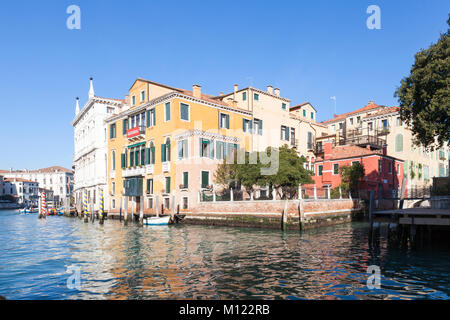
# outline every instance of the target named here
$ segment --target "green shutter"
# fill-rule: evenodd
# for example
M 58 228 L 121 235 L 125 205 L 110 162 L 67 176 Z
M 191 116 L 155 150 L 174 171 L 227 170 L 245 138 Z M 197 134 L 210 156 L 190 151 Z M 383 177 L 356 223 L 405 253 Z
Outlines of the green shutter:
M 199 138 L 199 147 L 200 145 L 199 149 L 199 153 L 200 157 L 203 157 L 202 151 L 203 143 L 203 139 L 201 138 Z
M 288 127 L 286 127 L 286 139 L 285 140 L 289 141 L 290 128 Z
M 130 167 L 133 167 L 134 165 L 134 152 L 132 151 L 130 151 Z
M 151 156 L 151 164 L 155 164 L 155 147 L 153 144 L 150 148 Z
M 161 161 L 164 162 L 166 161 L 166 146 L 167 145 L 163 144 L 161 146 Z
M 135 152 L 135 166 L 138 166 L 139 162 L 139 152 L 137 149 Z
M 141 149 L 141 165 L 144 165 L 145 163 L 145 153 L 146 149 Z
M 202 188 L 206 188 L 209 184 L 209 172 L 207 171 L 202 171 L 201 180 L 201 186 Z
M 149 127 L 150 127 L 150 110 L 146 110 L 146 126 Z
M 246 128 L 245 123 L 246 125 L 246 119 L 243 119 L 243 125 L 242 129 L 243 127 L 243 132 L 246 132 Z
M 125 168 L 126 167 L 125 162 L 125 154 L 121 154 L 121 168 Z
M 226 115 L 226 128 L 229 129 L 230 127 L 230 116 L 228 115 Z
M 171 145 L 169 142 L 167 145 L 166 143 L 167 157 L 166 161 L 170 161 L 171 157 Z
M 209 158 L 214 159 L 214 144 L 212 140 L 210 140 L 208 144 L 209 148 Z
M 166 193 L 170 193 L 170 179 L 171 181 L 170 177 L 166 177 Z
M 184 188 L 188 188 L 188 172 L 184 172 L 183 175 L 183 184 Z

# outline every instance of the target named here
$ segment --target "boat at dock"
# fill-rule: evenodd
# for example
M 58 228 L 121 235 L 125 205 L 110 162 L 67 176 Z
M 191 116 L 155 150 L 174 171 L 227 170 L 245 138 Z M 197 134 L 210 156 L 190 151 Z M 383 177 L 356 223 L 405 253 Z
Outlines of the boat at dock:
M 143 224 L 146 225 L 168 225 L 172 216 L 168 215 L 166 216 L 152 217 L 146 218 L 143 220 Z

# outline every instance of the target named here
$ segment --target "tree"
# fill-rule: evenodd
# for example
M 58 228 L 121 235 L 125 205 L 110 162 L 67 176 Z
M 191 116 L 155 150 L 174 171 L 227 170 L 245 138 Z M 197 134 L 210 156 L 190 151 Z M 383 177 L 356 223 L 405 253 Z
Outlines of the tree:
M 346 191 L 354 192 L 358 190 L 358 186 L 360 181 L 365 177 L 365 170 L 362 164 L 358 162 L 353 164 L 350 166 L 342 166 L 340 169 L 341 178 L 342 182 L 341 183 L 341 190 Z
M 311 172 L 305 169 L 303 165 L 306 160 L 304 157 L 299 157 L 295 150 L 291 149 L 286 145 L 278 149 L 279 153 L 278 164 L 278 171 L 272 175 L 262 175 L 262 168 L 269 168 L 272 164 L 271 163 L 263 165 L 257 152 L 253 154 L 249 153 L 245 154 L 245 164 L 226 164 L 225 162 L 219 165 L 215 175 L 215 182 L 224 186 L 229 185 L 234 181 L 243 186 L 248 193 L 254 192 L 254 186 L 268 186 L 271 188 L 281 189 L 284 197 L 288 195 L 292 196 L 297 194 L 298 186 L 302 184 L 313 183 L 311 176 Z M 272 155 L 272 148 L 268 147 L 266 152 L 269 157 Z M 250 158 L 257 159 L 256 164 L 250 164 Z
M 432 151 L 441 148 L 445 142 L 450 141 L 450 15 L 447 21 L 449 28 L 446 33 L 442 34 L 438 42 L 427 49 L 419 51 L 415 56 L 415 62 L 412 68 L 409 76 L 401 80 L 401 85 L 396 91 L 394 96 L 397 97 L 400 105 L 400 117 L 407 125 L 411 127 L 416 145 L 422 144 L 425 148 Z

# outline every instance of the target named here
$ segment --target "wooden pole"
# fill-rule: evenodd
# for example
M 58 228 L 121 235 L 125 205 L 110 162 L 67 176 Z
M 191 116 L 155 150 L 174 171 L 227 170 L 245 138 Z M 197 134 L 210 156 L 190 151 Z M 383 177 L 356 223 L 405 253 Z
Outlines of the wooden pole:
M 375 193 L 374 195 L 374 190 L 370 190 L 370 194 L 369 209 L 369 220 L 370 226 L 369 235 L 369 239 L 370 243 L 372 243 L 373 229 L 373 213 L 374 201 Z
M 122 219 L 122 213 L 123 201 L 123 197 L 120 197 L 120 201 L 119 214 L 119 220 L 121 223 Z
M 129 197 L 125 196 L 124 203 L 124 225 L 127 225 L 128 223 L 128 198 Z
M 288 201 L 286 198 L 285 202 L 284 211 L 283 209 L 282 218 L 282 230 L 285 231 L 286 231 L 287 227 L 287 222 L 288 218 L 287 215 L 288 205 Z
M 140 202 L 139 223 L 141 225 L 143 225 L 144 215 L 144 197 L 142 196 L 140 196 Z
M 104 222 L 104 202 L 103 189 L 100 189 L 99 192 L 100 192 L 99 207 L 99 221 L 102 226 Z
M 83 203 L 84 207 L 83 208 L 84 216 L 83 214 L 84 220 L 84 222 L 87 223 L 88 221 L 88 209 L 87 205 L 88 207 L 87 198 L 87 192 L 88 191 L 84 190 L 84 194 Z

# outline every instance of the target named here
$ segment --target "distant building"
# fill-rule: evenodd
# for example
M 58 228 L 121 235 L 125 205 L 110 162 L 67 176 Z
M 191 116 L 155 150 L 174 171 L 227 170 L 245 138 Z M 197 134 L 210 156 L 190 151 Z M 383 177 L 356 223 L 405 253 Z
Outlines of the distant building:
M 9 184 L 10 188 L 10 194 L 17 198 L 17 203 L 22 204 L 26 206 L 37 206 L 39 201 L 39 185 L 37 182 L 24 179 L 20 178 L 6 178 L 5 181 Z
M 53 191 L 57 203 L 61 202 L 63 198 L 69 197 L 73 189 L 73 171 L 59 166 L 54 166 L 35 170 L 22 170 L 14 171 L 13 169 L 7 170 L 0 170 L 0 174 L 9 179 L 10 180 L 14 178 L 20 178 L 38 183 L 39 187 L 48 189 Z
M 329 141 L 324 143 L 324 147 L 323 156 L 316 159 L 315 166 L 315 173 L 313 179 L 317 188 L 331 187 L 331 189 L 339 187 L 342 181 L 340 171 L 343 166 L 350 166 L 357 162 L 363 165 L 365 172 L 364 180 L 360 182 L 359 189 L 364 191 L 364 193 L 371 190 L 375 191 L 376 197 L 394 197 L 399 195 L 399 191 L 401 187 L 403 178 L 403 160 L 398 159 L 387 155 L 386 148 L 379 150 L 372 150 L 368 147 L 364 148 L 356 145 L 333 146 L 333 142 Z
M 4 195 L 4 177 L 0 175 L 0 196 Z
M 107 128 L 104 120 L 111 115 L 117 114 L 124 102 L 123 100 L 101 98 L 94 94 L 93 81 L 91 77 L 89 95 L 89 99 L 81 110 L 79 106 L 79 99 L 76 100 L 75 115 L 72 125 L 74 128 L 74 144 L 73 167 L 75 172 L 74 183 L 74 190 L 75 204 L 80 210 L 84 191 L 87 193 L 88 203 L 94 202 L 94 210 L 99 210 L 99 190 L 103 189 L 105 209 L 108 209 L 107 159 Z

